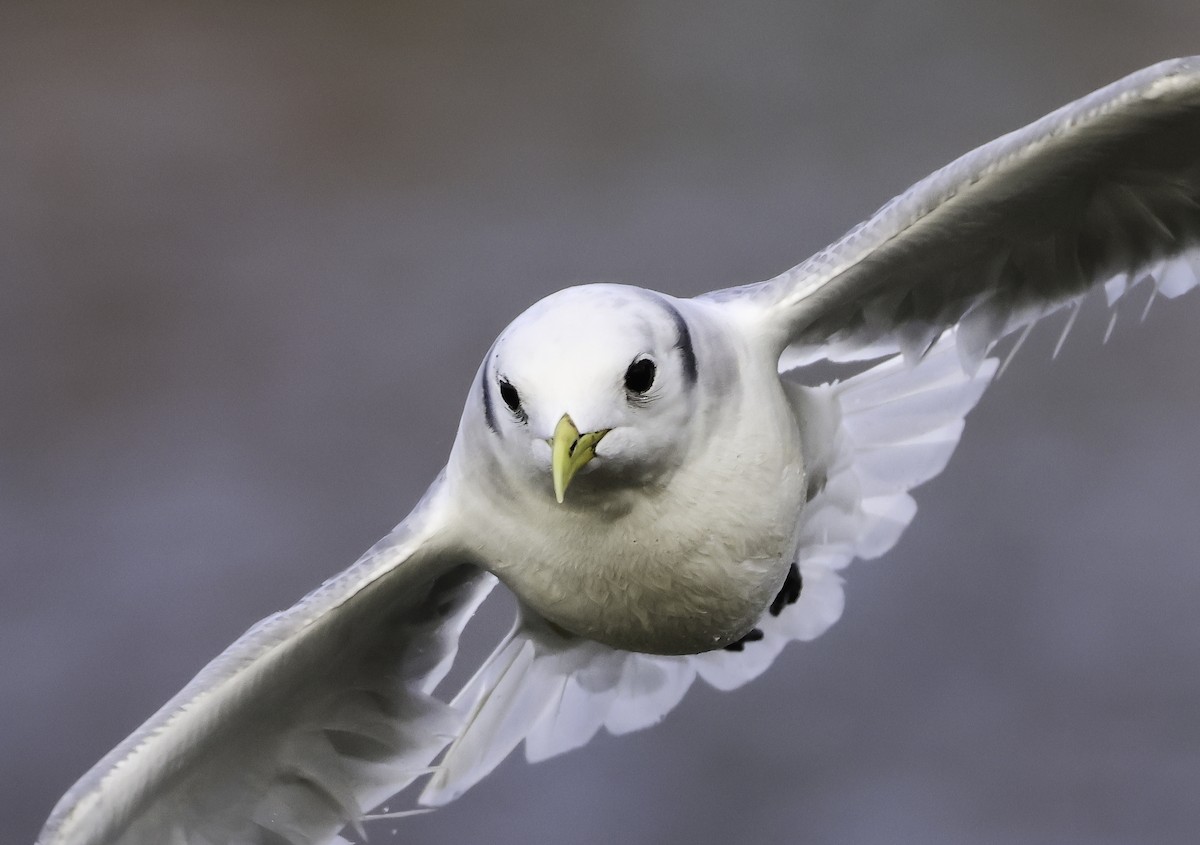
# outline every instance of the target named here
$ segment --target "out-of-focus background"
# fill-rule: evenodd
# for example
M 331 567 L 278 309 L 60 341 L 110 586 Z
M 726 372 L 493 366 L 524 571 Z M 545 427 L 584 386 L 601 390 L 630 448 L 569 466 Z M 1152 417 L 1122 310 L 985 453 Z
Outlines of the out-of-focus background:
M 348 563 L 406 513 L 445 459 L 471 375 L 495 334 L 526 305 L 561 286 L 590 280 L 628 281 L 683 296 L 775 274 L 827 243 L 902 188 L 964 151 L 1145 64 L 1200 50 L 1200 6 L 1193 0 L 1104 3 L 832 2 L 348 2 L 6 3 L 0 8 L 0 842 L 29 843 L 61 792 L 256 619 L 289 603 Z M 886 560 L 851 567 L 845 618 L 818 642 L 790 648 L 763 679 L 730 695 L 697 688 L 661 726 L 532 767 L 515 758 L 456 804 L 430 815 L 373 827 L 373 842 L 772 843 L 1193 843 L 1200 823 L 1200 455 L 1200 297 L 1155 305 L 1143 326 L 1129 307 L 1105 346 L 1103 308 L 1086 309 L 1058 361 L 1049 360 L 1060 322 L 1037 333 L 977 411 L 947 472 L 918 493 L 922 513 Z M 499 631 L 504 603 L 481 623 Z

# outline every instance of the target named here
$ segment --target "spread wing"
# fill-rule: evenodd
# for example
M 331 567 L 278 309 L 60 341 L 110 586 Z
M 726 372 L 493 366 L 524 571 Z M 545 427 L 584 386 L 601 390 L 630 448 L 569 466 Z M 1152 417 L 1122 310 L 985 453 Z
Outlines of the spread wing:
M 913 186 L 834 244 L 771 281 L 708 294 L 718 300 L 734 299 L 763 308 L 788 351 L 785 360 L 793 366 L 817 359 L 859 360 L 901 351 L 915 361 L 944 330 L 957 325 L 959 352 L 968 367 L 976 366 L 996 339 L 1072 303 L 1103 283 L 1111 306 L 1136 282 L 1149 281 L 1156 292 L 1172 298 L 1195 286 L 1200 272 L 1200 56 L 1164 62 L 1136 73 L 966 155 Z
M 38 845 L 305 845 L 333 840 L 343 827 L 426 771 L 431 761 L 460 729 L 459 713 L 429 695 L 450 666 L 463 625 L 494 584 L 494 578 L 466 565 L 438 546 L 435 535 L 442 503 L 440 478 L 412 514 L 349 569 L 324 584 L 296 605 L 257 624 L 215 660 L 145 724 L 88 772 L 59 802 L 38 839 Z

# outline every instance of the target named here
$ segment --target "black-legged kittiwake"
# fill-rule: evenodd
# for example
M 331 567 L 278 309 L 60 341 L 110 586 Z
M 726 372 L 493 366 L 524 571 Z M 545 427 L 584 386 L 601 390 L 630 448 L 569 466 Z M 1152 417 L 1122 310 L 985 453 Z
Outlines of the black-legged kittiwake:
M 916 511 L 909 490 L 940 472 L 958 441 L 965 418 L 999 368 L 988 353 L 999 340 L 1101 288 L 1111 306 L 1137 284 L 1170 298 L 1197 286 L 1200 275 L 1200 57 L 1145 69 L 970 153 L 914 186 L 833 245 L 772 280 L 682 300 L 629 285 L 591 285 L 567 289 L 533 305 L 502 332 L 478 368 L 448 462 L 416 509 L 356 563 L 289 609 L 259 622 L 78 782 L 56 806 L 38 841 L 41 845 L 158 845 L 331 842 L 375 805 L 427 774 L 420 802 L 443 805 L 477 782 L 523 740 L 533 761 L 585 744 L 601 727 L 618 734 L 653 725 L 677 704 L 696 677 L 725 690 L 761 674 L 788 640 L 815 638 L 837 620 L 844 606 L 840 571 L 853 559 L 880 556 L 896 542 Z M 517 595 L 517 624 L 450 703 L 432 695 L 454 658 L 460 631 L 498 579 Z M 821 359 L 864 362 L 852 377 L 813 388 L 788 379 L 786 372 Z

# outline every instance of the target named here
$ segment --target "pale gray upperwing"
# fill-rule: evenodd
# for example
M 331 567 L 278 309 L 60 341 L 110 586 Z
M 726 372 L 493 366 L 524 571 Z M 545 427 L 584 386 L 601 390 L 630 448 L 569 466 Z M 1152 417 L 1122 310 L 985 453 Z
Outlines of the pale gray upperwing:
M 1134 283 L 1152 279 L 1156 292 L 1173 297 L 1197 285 L 1200 260 L 1200 56 L 1161 63 L 1131 75 L 965 155 L 913 186 L 839 241 L 771 281 L 714 292 L 709 298 L 739 298 L 777 313 L 780 347 L 789 346 L 785 367 L 821 358 L 852 361 L 900 351 L 918 357 L 946 328 L 961 323 L 958 339 L 963 360 L 973 367 L 999 337 L 1075 300 L 1094 286 L 1105 283 L 1110 305 Z
M 305 843 L 330 841 L 346 824 L 357 824 L 362 813 L 420 776 L 460 727 L 461 714 L 429 695 L 451 663 L 462 627 L 494 583 L 493 577 L 465 564 L 449 550 L 439 547 L 438 531 L 446 504 L 440 477 L 413 513 L 353 565 L 290 608 L 257 624 L 200 672 L 179 694 L 88 772 L 59 802 L 39 837 L 37 845 L 150 845 Z

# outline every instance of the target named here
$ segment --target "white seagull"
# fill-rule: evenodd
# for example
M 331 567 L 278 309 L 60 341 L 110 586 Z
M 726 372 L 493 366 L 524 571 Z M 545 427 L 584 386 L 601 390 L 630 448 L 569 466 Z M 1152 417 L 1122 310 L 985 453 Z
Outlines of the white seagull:
M 427 773 L 421 804 L 444 805 L 486 775 L 522 740 L 531 762 L 583 745 L 602 727 L 615 735 L 651 726 L 676 705 L 697 676 L 724 690 L 761 674 L 788 640 L 815 638 L 837 620 L 843 607 L 841 568 L 888 551 L 915 514 L 909 490 L 940 472 L 958 441 L 964 420 L 998 369 L 988 352 L 1000 339 L 1102 288 L 1110 307 L 1136 285 L 1175 298 L 1200 282 L 1200 61 L 1199 57 L 1166 62 L 1136 73 L 968 154 L 915 185 L 830 247 L 769 281 L 682 300 L 633 286 L 591 285 L 567 289 L 538 302 L 507 327 L 486 354 L 469 395 L 448 463 L 414 511 L 357 562 L 293 606 L 256 624 L 65 794 L 39 836 L 40 845 L 309 845 L 337 841 L 373 807 Z M 517 624 L 449 704 L 432 695 L 454 658 L 460 631 L 498 579 L 519 599 Z M 817 387 L 801 387 L 785 374 L 819 359 L 864 362 L 853 377 Z

